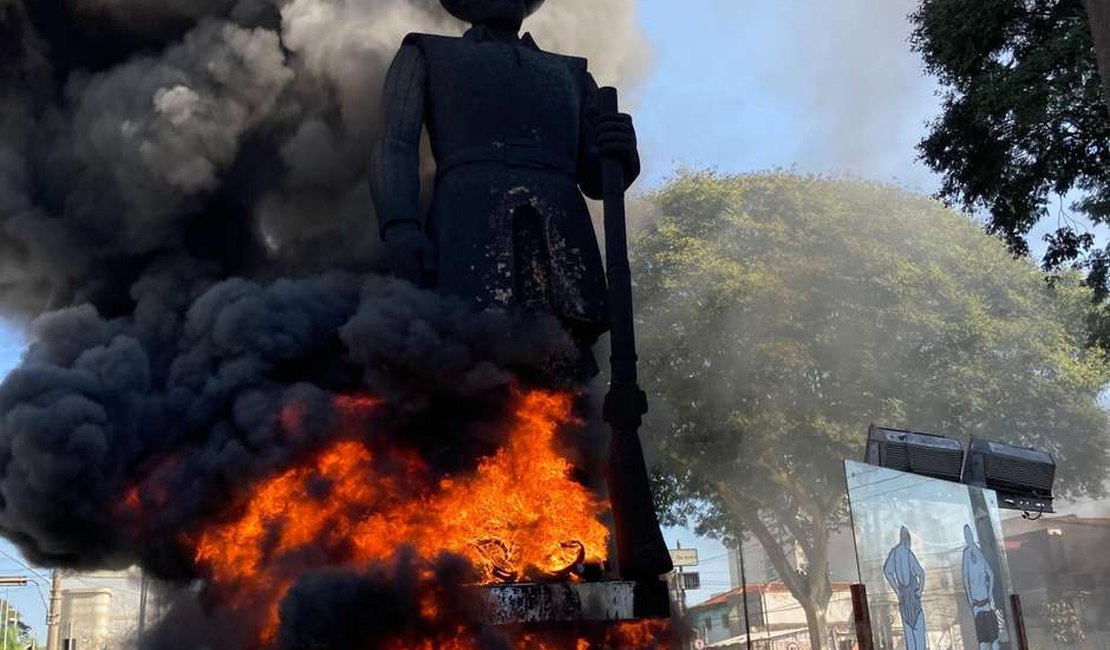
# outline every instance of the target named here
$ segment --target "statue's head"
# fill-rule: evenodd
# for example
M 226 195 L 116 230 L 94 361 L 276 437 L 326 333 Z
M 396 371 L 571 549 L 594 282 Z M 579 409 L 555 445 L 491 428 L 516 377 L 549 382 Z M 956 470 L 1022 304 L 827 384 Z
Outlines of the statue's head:
M 965 542 L 969 545 L 975 545 L 975 540 L 973 531 L 970 525 L 965 524 L 963 531 L 964 533 Z
M 904 545 L 909 546 L 911 542 L 911 534 L 909 530 L 906 526 L 902 526 L 900 532 L 900 542 Z
M 543 4 L 544 0 L 439 0 L 444 8 L 457 18 L 472 24 L 519 30 L 525 18 L 533 13 Z

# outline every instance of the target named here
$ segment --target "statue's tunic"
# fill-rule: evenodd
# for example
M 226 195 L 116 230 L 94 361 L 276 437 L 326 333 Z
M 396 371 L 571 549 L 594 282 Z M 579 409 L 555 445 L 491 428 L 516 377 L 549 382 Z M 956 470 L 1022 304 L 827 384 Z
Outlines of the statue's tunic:
M 423 228 L 438 249 L 437 289 L 473 300 L 480 307 L 519 305 L 550 309 L 583 341 L 592 341 L 606 329 L 607 316 L 605 275 L 593 227 L 582 193 L 600 199 L 600 160 L 587 144 L 597 87 L 587 70 L 586 60 L 541 51 L 528 36 L 510 41 L 495 39 L 479 26 L 460 38 L 415 34 L 407 37 L 386 83 L 385 131 L 372 174 L 380 226 L 384 229 L 397 222 L 416 220 L 419 187 L 412 188 L 419 162 L 415 152 L 422 124 L 426 125 L 437 168 L 432 204 Z

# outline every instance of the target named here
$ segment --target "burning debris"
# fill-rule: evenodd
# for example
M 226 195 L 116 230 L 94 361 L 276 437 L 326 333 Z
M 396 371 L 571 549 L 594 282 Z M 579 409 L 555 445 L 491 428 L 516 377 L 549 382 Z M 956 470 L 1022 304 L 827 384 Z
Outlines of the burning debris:
M 218 630 L 235 620 L 238 633 L 205 642 L 217 648 L 298 647 L 297 614 L 318 605 L 305 602 L 322 583 L 338 585 L 325 601 L 349 592 L 355 601 L 394 586 L 393 599 L 416 599 L 402 630 L 356 617 L 361 635 L 381 634 L 399 647 L 451 647 L 484 647 L 489 634 L 512 647 L 563 647 L 527 645 L 524 637 L 490 632 L 470 586 L 526 580 L 581 580 L 590 565 L 602 565 L 608 554 L 605 501 L 580 482 L 574 460 L 584 424 L 575 413 L 575 393 L 492 381 L 474 382 L 474 377 L 514 377 L 513 366 L 557 367 L 560 345 L 540 350 L 512 344 L 518 334 L 530 332 L 513 318 L 439 318 L 445 311 L 461 317 L 464 306 L 393 279 L 369 279 L 359 299 L 349 277 L 335 276 L 263 287 L 237 281 L 217 285 L 198 300 L 184 319 L 179 356 L 157 369 L 129 327 L 82 308 L 37 320 L 37 342 L 0 390 L 0 409 L 4 414 L 5 524 L 37 562 L 75 566 L 119 565 L 140 559 L 148 570 L 169 580 L 200 582 L 206 630 Z M 389 356 L 367 339 L 360 350 L 395 372 L 364 375 L 348 360 L 344 372 L 313 358 L 359 331 L 337 323 L 383 323 L 396 303 L 416 309 L 404 320 L 437 346 L 389 346 Z M 426 355 L 438 349 L 461 380 L 432 384 L 421 400 L 413 398 L 418 374 L 403 369 L 436 367 Z M 459 332 L 457 322 L 484 322 L 483 336 L 506 343 L 499 358 L 464 355 L 478 330 Z M 338 385 L 379 388 L 398 397 L 393 401 L 340 391 Z M 47 482 L 30 468 L 74 468 L 73 477 Z M 600 644 L 614 629 L 599 627 L 572 638 Z M 159 648 L 173 635 L 157 628 L 143 647 Z M 298 383 L 283 386 L 272 378 L 294 367 Z M 165 376 L 165 388 L 153 388 L 152 374 Z M 159 431 L 151 441 L 136 436 L 141 431 Z M 172 612 L 162 626 L 181 625 Z
M 583 399 L 561 369 L 579 363 L 580 350 L 557 318 L 513 309 L 486 310 L 380 275 L 382 264 L 365 181 L 384 69 L 406 31 L 460 29 L 423 0 L 175 0 L 154 5 L 136 0 L 0 0 L 0 309 L 30 323 L 33 343 L 20 366 L 0 386 L 0 530 L 36 564 L 72 568 L 141 566 L 173 588 L 175 606 L 138 644 L 151 650 L 289 648 L 557 648 L 648 647 L 671 634 L 662 623 L 570 624 L 543 631 L 524 624 L 492 627 L 474 588 L 523 580 L 580 584 L 598 577 L 608 557 L 607 502 L 598 492 L 597 436 L 582 419 Z M 588 54 L 606 48 L 607 77 L 634 69 L 639 49 L 628 0 L 597 8 L 592 0 L 568 0 L 533 26 L 548 45 Z M 607 25 L 557 29 L 583 12 Z
M 473 575 L 460 583 L 483 584 L 563 577 L 585 562 L 600 563 L 605 559 L 608 533 L 598 519 L 604 509 L 601 502 L 571 478 L 571 467 L 555 448 L 557 428 L 569 422 L 571 401 L 568 395 L 534 391 L 513 398 L 517 403 L 505 446 L 481 460 L 472 474 L 456 478 L 437 476 L 417 455 L 395 447 L 394 440 L 367 439 L 357 430 L 345 432 L 300 465 L 259 483 L 243 496 L 243 503 L 230 519 L 215 523 L 187 541 L 201 570 L 219 590 L 232 594 L 232 602 L 264 600 L 264 606 L 247 608 L 267 612 L 262 638 L 274 640 L 279 627 L 278 606 L 294 579 L 315 568 L 346 567 L 356 571 L 389 562 L 398 554 L 399 542 L 429 570 L 440 555 L 449 554 L 465 560 Z M 431 623 L 438 615 L 438 598 L 425 602 L 420 614 Z

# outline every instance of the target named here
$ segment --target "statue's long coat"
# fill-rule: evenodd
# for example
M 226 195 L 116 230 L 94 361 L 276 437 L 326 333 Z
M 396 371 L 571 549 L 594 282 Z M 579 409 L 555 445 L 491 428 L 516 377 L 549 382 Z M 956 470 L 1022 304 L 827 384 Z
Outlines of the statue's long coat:
M 582 193 L 600 199 L 600 159 L 588 142 L 597 89 L 584 59 L 542 52 L 530 37 L 499 39 L 483 27 L 474 27 L 463 38 L 415 34 L 408 36 L 387 77 L 382 140 L 374 159 L 372 181 L 380 226 L 384 230 L 401 221 L 418 221 L 420 128 L 426 125 L 437 167 L 433 199 L 424 228 L 438 249 L 437 289 L 471 299 L 479 306 L 516 305 L 543 306 L 559 316 L 581 340 L 592 341 L 606 329 L 607 315 L 605 277 L 595 234 Z

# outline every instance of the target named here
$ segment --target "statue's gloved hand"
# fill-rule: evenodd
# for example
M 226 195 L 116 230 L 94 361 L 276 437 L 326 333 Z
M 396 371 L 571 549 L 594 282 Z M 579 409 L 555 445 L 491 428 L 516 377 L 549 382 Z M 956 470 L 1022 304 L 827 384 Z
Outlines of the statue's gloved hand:
M 619 113 L 617 114 L 597 114 L 594 123 L 594 139 L 599 153 L 604 156 L 614 156 L 624 161 L 626 168 L 638 167 L 637 140 L 632 118 L 629 114 Z
M 437 268 L 435 245 L 424 235 L 416 224 L 402 222 L 385 230 L 385 246 L 389 267 L 393 274 L 416 284 L 422 284 L 430 280 Z

